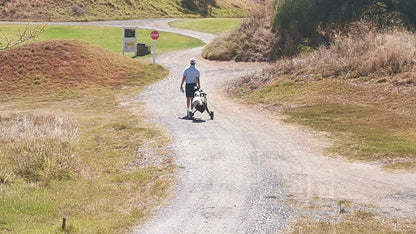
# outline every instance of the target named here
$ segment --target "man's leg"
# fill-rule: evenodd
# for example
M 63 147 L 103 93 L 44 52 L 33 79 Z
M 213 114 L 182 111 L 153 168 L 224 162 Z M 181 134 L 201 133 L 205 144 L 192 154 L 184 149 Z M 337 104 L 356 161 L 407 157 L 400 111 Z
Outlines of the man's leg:
M 189 111 L 190 109 L 190 108 L 192 101 L 193 98 L 191 97 L 187 97 L 187 107 Z
M 191 111 L 191 108 L 193 108 L 192 102 L 195 90 L 195 84 L 186 84 L 185 89 L 186 89 L 187 105 L 188 111 Z

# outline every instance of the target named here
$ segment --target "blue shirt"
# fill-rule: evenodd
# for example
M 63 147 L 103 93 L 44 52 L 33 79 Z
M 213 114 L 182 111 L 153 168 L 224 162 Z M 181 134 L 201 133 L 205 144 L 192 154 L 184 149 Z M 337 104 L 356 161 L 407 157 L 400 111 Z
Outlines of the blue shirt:
M 186 84 L 195 83 L 197 83 L 197 78 L 201 77 L 200 76 L 200 71 L 199 69 L 194 66 L 196 65 L 191 65 L 184 71 L 183 76 L 186 77 Z

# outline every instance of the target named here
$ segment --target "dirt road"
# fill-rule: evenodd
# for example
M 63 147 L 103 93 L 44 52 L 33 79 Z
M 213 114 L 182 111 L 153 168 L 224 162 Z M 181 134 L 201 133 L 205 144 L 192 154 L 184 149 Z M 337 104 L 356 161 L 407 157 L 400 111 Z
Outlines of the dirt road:
M 290 224 L 290 219 L 300 214 L 308 214 L 321 218 L 338 212 L 337 201 L 346 200 L 362 205 L 371 205 L 372 209 L 390 217 L 416 215 L 416 173 L 395 174 L 382 171 L 378 165 L 372 164 L 346 162 L 340 159 L 327 158 L 323 154 L 323 150 L 331 141 L 317 133 L 312 133 L 295 126 L 289 126 L 281 122 L 279 117 L 235 103 L 224 96 L 224 85 L 227 81 L 262 68 L 261 64 L 214 62 L 204 60 L 200 57 L 201 47 L 162 55 L 157 61 L 170 69 L 170 76 L 165 80 L 149 88 L 140 98 L 147 103 L 150 118 L 163 124 L 174 138 L 173 148 L 179 156 L 177 160 L 179 181 L 170 200 L 160 208 L 149 222 L 137 229 L 136 233 L 274 233 L 287 230 Z M 208 94 L 208 102 L 215 114 L 215 120 L 211 121 L 207 113 L 196 113 L 196 121 L 180 119 L 186 114 L 185 98 L 179 91 L 181 76 L 191 57 L 197 58 L 197 66 L 202 70 L 201 79 L 202 87 Z M 146 28 L 153 28 L 180 33 L 183 31 L 169 28 L 165 20 L 146 21 Z M 330 207 L 319 213 L 306 211 L 296 204 L 318 203 Z M 193 36 L 207 42 L 213 39 L 212 35 L 191 32 L 184 30 L 184 34 Z
M 336 202 L 345 200 L 380 213 L 388 217 L 416 217 L 416 173 L 391 173 L 383 171 L 377 164 L 347 162 L 340 159 L 326 158 L 322 150 L 332 142 L 322 134 L 311 132 L 298 127 L 283 124 L 278 116 L 237 104 L 224 96 L 224 83 L 245 74 L 260 70 L 263 65 L 227 62 L 212 62 L 204 60 L 199 56 L 202 48 L 198 48 L 165 54 L 157 58 L 157 62 L 170 68 L 170 77 L 148 88 L 139 98 L 147 104 L 147 110 L 152 121 L 160 122 L 173 137 L 173 148 L 178 156 L 176 163 L 178 167 L 178 183 L 175 187 L 171 199 L 157 210 L 149 222 L 137 228 L 136 233 L 274 233 L 287 230 L 290 225 L 291 219 L 300 215 L 305 215 L 322 220 L 330 216 L 339 216 L 339 208 Z M 181 76 L 191 57 L 197 57 L 197 65 L 202 71 L 201 79 L 202 87 L 208 94 L 209 105 L 215 113 L 215 120 L 211 121 L 206 113 L 197 113 L 195 121 L 181 119 L 186 113 L 185 97 L 179 90 Z M 184 34 L 198 38 L 207 43 L 213 39 L 213 35 L 171 28 L 167 24 L 172 19 L 74 23 L 78 25 L 114 26 L 129 25 Z M 73 23 L 49 23 L 53 24 L 75 24 Z

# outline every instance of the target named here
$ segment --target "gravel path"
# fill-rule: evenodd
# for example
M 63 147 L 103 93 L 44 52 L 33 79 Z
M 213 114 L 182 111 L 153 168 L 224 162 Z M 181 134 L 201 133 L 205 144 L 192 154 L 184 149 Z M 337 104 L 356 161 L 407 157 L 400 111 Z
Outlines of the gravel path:
M 170 132 L 175 140 L 174 147 L 179 156 L 177 163 L 180 168 L 179 175 L 180 182 L 176 187 L 174 198 L 170 199 L 169 204 L 160 209 L 153 220 L 138 230 L 136 233 L 272 233 L 287 228 L 289 224 L 288 219 L 291 210 L 285 204 L 284 175 L 270 167 L 269 160 L 273 157 L 272 148 L 265 147 L 257 136 L 264 135 L 265 128 L 252 122 L 259 118 L 251 117 L 243 110 L 237 111 L 231 103 L 221 97 L 221 90 L 216 90 L 228 79 L 252 72 L 260 67 L 255 64 L 236 64 L 208 62 L 199 57 L 202 48 L 197 48 L 164 55 L 158 61 L 172 70 L 169 78 L 149 88 L 142 96 L 143 100 L 147 103 L 152 118 L 164 124 Z M 201 79 L 202 87 L 208 94 L 208 101 L 210 106 L 215 113 L 216 119 L 211 122 L 207 113 L 196 113 L 196 121 L 180 119 L 186 114 L 185 97 L 178 91 L 182 72 L 191 57 L 197 57 L 197 65 L 202 71 Z
M 174 188 L 173 197 L 157 210 L 149 222 L 137 228 L 136 233 L 275 233 L 287 230 L 290 225 L 290 219 L 300 214 L 307 214 L 319 219 L 332 215 L 337 214 L 337 201 L 348 200 L 356 204 L 369 205 L 376 211 L 388 217 L 414 217 L 416 213 L 416 173 L 389 173 L 384 171 L 376 164 L 347 162 L 340 159 L 328 158 L 323 155 L 323 149 L 331 143 L 328 139 L 295 126 L 286 125 L 281 122 L 280 117 L 261 111 L 250 109 L 225 98 L 223 86 L 226 82 L 237 77 L 260 70 L 263 65 L 242 63 L 206 61 L 199 56 L 203 48 L 197 48 L 164 54 L 157 58 L 157 62 L 169 68 L 171 73 L 168 78 L 148 88 L 139 98 L 146 103 L 150 119 L 162 123 L 173 137 L 173 147 L 178 157 L 175 163 L 179 166 L 178 175 L 178 183 Z M 215 113 L 215 120 L 210 121 L 207 113 L 196 113 L 196 121 L 182 119 L 186 112 L 185 97 L 178 91 L 183 70 L 191 57 L 197 57 L 197 65 L 201 70 L 201 86 L 208 94 L 209 105 Z M 85 25 L 119 26 L 132 25 L 144 28 L 175 32 L 195 37 L 207 42 L 213 39 L 213 35 L 170 28 L 167 23 L 172 19 L 99 22 L 81 23 Z M 330 207 L 322 212 L 310 212 L 295 204 L 315 204 Z
M 165 80 L 154 85 L 141 95 L 142 100 L 148 104 L 149 117 L 164 124 L 174 139 L 174 148 L 179 156 L 177 163 L 180 169 L 178 173 L 179 181 L 175 189 L 173 198 L 160 208 L 152 220 L 138 229 L 135 233 L 275 233 L 287 230 L 290 225 L 290 219 L 300 214 L 308 214 L 317 218 L 327 217 L 340 211 L 336 201 L 345 200 L 351 201 L 355 204 L 370 205 L 377 211 L 388 217 L 408 217 L 416 215 L 416 202 L 414 198 L 416 194 L 416 173 L 393 174 L 380 170 L 379 165 L 346 162 L 340 159 L 327 158 L 323 154 L 323 148 L 331 143 L 327 138 L 281 122 L 278 116 L 273 116 L 262 111 L 253 110 L 225 98 L 223 86 L 227 81 L 261 69 L 263 65 L 242 63 L 206 61 L 200 57 L 202 47 L 165 54 L 157 61 L 170 69 L 170 76 Z M 197 65 L 202 71 L 201 79 L 202 87 L 208 94 L 209 105 L 215 112 L 216 119 L 211 121 L 206 113 L 197 113 L 197 121 L 184 120 L 180 118 L 186 114 L 185 97 L 178 91 L 183 70 L 192 56 L 197 58 Z M 327 211 L 311 213 L 287 201 L 295 199 L 296 203 L 325 205 L 330 207 Z M 183 30 L 171 29 L 164 20 L 156 21 L 145 27 L 180 33 Z M 185 30 L 184 34 L 193 36 L 207 42 L 215 37 Z

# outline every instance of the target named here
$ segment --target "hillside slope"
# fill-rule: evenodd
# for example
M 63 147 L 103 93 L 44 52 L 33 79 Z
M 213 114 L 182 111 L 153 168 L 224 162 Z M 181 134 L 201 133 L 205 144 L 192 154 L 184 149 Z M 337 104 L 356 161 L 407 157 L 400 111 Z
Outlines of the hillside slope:
M 63 89 L 76 88 L 81 88 L 91 86 L 112 86 L 127 82 L 125 78 L 143 72 L 143 68 L 134 60 L 130 59 L 88 43 L 68 40 L 66 41 L 51 41 L 32 43 L 14 48 L 0 53 L 0 81 L 2 84 L 0 88 L 0 93 L 11 95 L 30 93 L 44 94 Z
M 414 34 L 403 29 L 397 28 L 378 32 L 367 25 L 360 23 L 356 32 L 352 32 L 347 36 L 337 36 L 333 44 L 328 47 L 322 47 L 310 53 L 291 58 L 278 60 L 272 67 L 254 76 L 244 78 L 235 83 L 230 93 L 237 93 L 249 103 L 259 104 L 272 110 L 285 113 L 288 117 L 288 121 L 308 126 L 316 130 L 329 132 L 340 139 L 335 147 L 330 148 L 332 152 L 353 160 L 377 161 L 387 168 L 412 170 L 416 170 L 416 136 L 415 132 L 416 82 L 415 76 L 416 70 L 415 46 L 416 38 Z
M 124 19 L 150 18 L 169 17 L 198 17 L 202 16 L 225 17 L 240 17 L 245 16 L 254 3 L 250 0 L 212 0 L 208 1 L 180 0 L 161 0 L 157 1 L 149 0 L 117 0 L 113 1 L 103 0 L 82 0 L 78 1 L 62 0 L 57 1 L 49 0 L 38 1 L 0 0 L 0 20 L 22 20 L 24 19 L 38 21 L 72 21 L 95 20 Z

